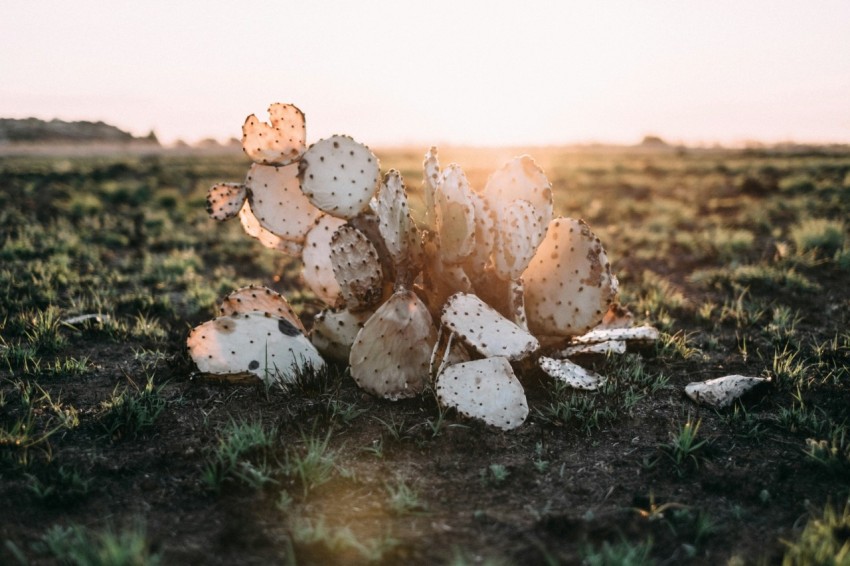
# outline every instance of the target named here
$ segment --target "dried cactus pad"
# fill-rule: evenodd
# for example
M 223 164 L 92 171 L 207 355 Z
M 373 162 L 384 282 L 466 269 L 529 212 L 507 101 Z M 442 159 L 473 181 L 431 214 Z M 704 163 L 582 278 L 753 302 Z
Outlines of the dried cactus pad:
M 422 187 L 425 210 L 425 227 L 432 230 L 435 229 L 435 201 L 434 197 L 436 189 L 440 182 L 441 176 L 440 166 L 437 154 L 437 148 L 432 146 L 426 154 L 423 163 L 423 180 Z
M 534 208 L 527 200 L 516 200 L 502 208 L 499 217 L 499 228 L 496 245 L 493 254 L 496 271 L 500 277 L 506 280 L 519 278 L 529 264 L 537 249 L 540 242 L 541 229 Z
M 369 148 L 347 136 L 336 135 L 315 143 L 305 152 L 299 164 L 299 173 L 303 192 L 316 207 L 335 216 L 350 219 L 368 207 L 369 201 L 377 191 L 380 175 L 378 159 Z
M 270 314 L 287 320 L 299 329 L 302 333 L 306 333 L 304 326 L 284 296 L 266 287 L 253 285 L 236 290 L 229 294 L 222 302 L 219 308 L 220 316 L 231 316 L 253 312 L 266 312 Z
M 660 338 L 660 332 L 654 327 L 645 325 L 641 326 L 624 328 L 597 328 L 585 334 L 573 338 L 572 342 L 576 344 L 591 344 L 609 341 L 655 342 Z
M 598 324 L 616 297 L 617 281 L 611 272 L 609 261 L 600 241 L 583 221 L 566 218 L 557 218 L 550 222 L 546 235 L 523 275 L 525 286 L 525 303 L 530 331 L 536 335 L 575 336 L 583 334 Z
M 266 382 L 281 381 L 291 383 L 299 372 L 305 371 L 310 367 L 317 369 L 324 366 L 324 362 L 316 350 L 299 329 L 285 319 L 260 312 L 253 312 L 234 316 L 222 316 L 206 322 L 194 328 L 188 337 L 187 344 L 191 356 L 201 372 L 218 374 L 253 373 Z
M 512 360 L 518 360 L 525 357 L 539 348 L 539 343 L 535 337 L 504 317 L 476 296 L 471 294 L 457 293 L 451 296 L 443 308 L 441 317 L 442 323 L 458 336 L 464 342 L 486 357 L 499 356 Z
M 300 257 L 302 252 L 302 244 L 294 241 L 284 239 L 263 228 L 251 209 L 250 204 L 247 200 L 239 213 L 240 221 L 245 232 L 250 236 L 256 239 L 263 245 L 268 248 L 280 251 L 294 257 Z
M 501 205 L 508 205 L 515 200 L 524 200 L 529 202 L 536 212 L 536 218 L 541 229 L 540 238 L 544 236 L 546 228 L 553 215 L 553 199 L 551 185 L 544 172 L 529 155 L 525 155 L 514 158 L 498 170 L 491 174 L 482 192 L 493 208 L 497 208 Z
M 334 306 L 340 298 L 341 290 L 334 273 L 331 261 L 331 241 L 336 230 L 345 224 L 346 220 L 327 215 L 323 215 L 312 229 L 307 233 L 302 254 L 303 265 L 302 274 L 305 282 L 317 297 L 330 306 Z
M 589 390 L 595 390 L 606 382 L 606 378 L 594 372 L 588 370 L 568 360 L 559 360 L 547 357 L 541 357 L 539 360 L 539 365 L 548 375 L 565 383 L 571 387 L 578 389 Z
M 475 209 L 471 197 L 471 188 L 463 170 L 458 165 L 450 165 L 442 173 L 441 181 L 437 187 L 435 195 L 436 213 L 436 225 L 440 238 L 440 250 L 443 261 L 447 263 L 458 263 L 471 254 L 475 246 Z
M 215 220 L 222 221 L 228 220 L 237 216 L 244 203 L 247 196 L 247 191 L 245 186 L 241 184 L 231 183 L 219 183 L 211 187 L 208 193 L 206 201 L 206 209 L 211 218 Z
M 691 382 L 685 388 L 685 394 L 695 402 L 717 408 L 724 408 L 732 405 L 735 401 L 754 388 L 770 381 L 766 378 L 750 377 L 739 375 L 730 375 L 716 378 L 701 382 Z
M 276 167 L 254 164 L 249 171 L 245 183 L 249 190 L 249 201 L 254 214 L 265 229 L 286 240 L 302 243 L 307 233 L 321 215 L 321 211 L 312 205 L 302 192 L 297 175 L 299 167 L 295 164 L 283 167 Z
M 276 103 L 269 107 L 270 124 L 262 122 L 253 114 L 248 116 L 242 128 L 243 133 L 242 144 L 244 152 L 256 163 L 267 165 L 286 165 L 295 161 L 304 153 L 306 146 L 306 131 L 304 114 L 295 105 Z
M 386 174 L 383 181 L 377 198 L 376 211 L 379 221 L 379 230 L 389 253 L 396 265 L 409 260 L 410 245 L 415 234 L 413 222 L 410 217 L 407 199 L 402 178 L 399 172 L 393 169 Z
M 436 392 L 441 405 L 452 407 L 465 416 L 481 420 L 490 425 L 505 430 L 515 429 L 523 424 L 528 414 L 528 406 L 525 394 L 507 359 L 503 357 L 492 357 L 463 363 L 447 367 L 436 379 Z
M 436 339 L 436 331 L 427 308 L 413 292 L 405 290 L 394 293 L 384 304 L 380 306 L 359 332 L 350 352 L 350 373 L 359 386 L 371 394 L 392 400 L 412 397 L 422 392 L 428 377 L 430 359 Z
M 383 273 L 377 251 L 367 237 L 357 229 L 349 225 L 344 225 L 336 230 L 331 240 L 331 261 L 334 273 L 341 290 L 346 307 L 353 312 L 366 309 L 377 304 L 383 296 Z

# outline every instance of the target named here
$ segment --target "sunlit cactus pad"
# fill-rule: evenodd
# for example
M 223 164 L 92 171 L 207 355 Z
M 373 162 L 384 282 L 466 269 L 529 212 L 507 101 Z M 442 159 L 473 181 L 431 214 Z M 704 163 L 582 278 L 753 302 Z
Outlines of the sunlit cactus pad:
M 435 146 L 425 152 L 421 182 L 424 209 L 412 215 L 404 179 L 396 169 L 382 174 L 378 159 L 366 145 L 342 134 L 307 144 L 304 113 L 291 103 L 270 106 L 268 124 L 251 114 L 243 126 L 243 149 L 253 162 L 243 184 L 219 183 L 211 188 L 206 205 L 212 218 L 221 222 L 238 216 L 246 232 L 265 246 L 303 259 L 302 282 L 324 307 L 311 324 L 303 325 L 284 297 L 260 286 L 238 290 L 223 300 L 220 317 L 194 328 L 187 344 L 200 371 L 220 374 L 249 372 L 268 382 L 285 381 L 323 365 L 326 359 L 349 364 L 351 377 L 366 393 L 392 401 L 433 392 L 444 407 L 503 430 L 515 429 L 525 421 L 529 412 L 522 381 L 531 371 L 579 389 L 594 390 L 607 380 L 565 358 L 575 355 L 623 353 L 629 341 L 656 341 L 659 332 L 651 328 L 631 328 L 631 315 L 617 307 L 618 283 L 601 242 L 583 220 L 554 216 L 553 191 L 545 173 L 529 155 L 516 157 L 491 174 L 484 187 L 473 187 L 460 164 L 441 165 Z

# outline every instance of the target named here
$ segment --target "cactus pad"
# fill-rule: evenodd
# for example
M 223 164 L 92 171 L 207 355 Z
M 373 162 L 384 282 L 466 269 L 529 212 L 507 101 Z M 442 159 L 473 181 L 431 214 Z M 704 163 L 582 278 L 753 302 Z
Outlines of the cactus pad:
M 401 264 L 409 260 L 409 253 L 412 242 L 416 236 L 415 227 L 410 217 L 406 193 L 400 173 L 393 169 L 385 175 L 376 203 L 376 212 L 379 222 L 379 230 L 389 253 L 395 264 Z
M 331 239 L 331 263 L 336 279 L 339 284 L 346 307 L 353 312 L 364 310 L 376 305 L 383 296 L 383 273 L 377 251 L 370 241 L 362 232 L 350 225 L 344 225 L 337 229 Z
M 537 222 L 540 227 L 539 241 L 545 236 L 546 228 L 553 215 L 553 202 L 551 185 L 542 169 L 538 166 L 530 156 L 525 155 L 515 158 L 490 175 L 482 193 L 494 209 L 509 205 L 516 200 L 526 200 L 533 206 Z
M 360 331 L 351 349 L 350 358 L 350 373 L 359 386 L 371 394 L 392 400 L 413 397 L 424 389 L 429 374 L 429 362 L 436 339 L 436 331 L 427 308 L 413 292 L 404 290 L 395 293 L 375 311 Z
M 306 131 L 304 114 L 295 105 L 276 103 L 269 107 L 270 124 L 262 122 L 253 114 L 247 117 L 242 129 L 243 134 L 242 141 L 243 151 L 256 163 L 267 165 L 286 165 L 299 159 L 306 149 Z
M 190 334 L 187 341 L 190 354 L 201 372 L 219 374 L 252 373 L 268 383 L 276 381 L 292 382 L 298 373 L 311 367 L 317 369 L 324 366 L 324 362 L 314 347 L 298 328 L 285 319 L 261 312 L 253 312 L 234 316 L 222 316 L 195 327 Z
M 303 243 L 305 237 L 321 214 L 321 211 L 314 207 L 301 191 L 297 175 L 298 169 L 296 164 L 283 167 L 276 167 L 254 164 L 249 171 L 245 183 L 249 190 L 249 201 L 253 212 L 263 228 L 286 240 Z
M 218 183 L 210 188 L 206 200 L 206 209 L 211 218 L 218 221 L 223 221 L 228 220 L 237 216 L 247 197 L 247 190 L 245 186 L 241 184 L 231 183 Z
M 465 416 L 483 421 L 488 424 L 504 430 L 512 430 L 523 424 L 528 414 L 528 406 L 525 394 L 507 359 L 503 357 L 492 357 L 446 367 L 436 380 L 436 393 L 442 406 L 452 407 Z
M 767 383 L 771 380 L 766 378 L 750 377 L 739 375 L 729 375 L 722 377 L 716 378 L 705 381 L 689 383 L 685 388 L 686 395 L 695 402 L 717 408 L 724 408 L 730 406 L 739 398 L 756 387 Z
M 263 228 L 251 209 L 250 204 L 247 200 L 239 213 L 240 221 L 245 232 L 250 236 L 256 239 L 263 245 L 268 248 L 280 251 L 294 257 L 300 257 L 302 252 L 302 244 L 294 241 L 284 239 Z
M 317 297 L 328 305 L 335 306 L 340 299 L 340 286 L 336 279 L 331 261 L 331 241 L 336 230 L 345 224 L 345 220 L 324 214 L 307 234 L 302 255 L 303 264 L 302 274 L 305 282 Z
M 441 181 L 437 187 L 435 194 L 436 214 L 436 225 L 440 240 L 440 248 L 442 260 L 446 263 L 458 263 L 471 254 L 475 246 L 475 209 L 471 199 L 471 188 L 463 170 L 458 165 L 451 165 L 442 172 Z
M 351 348 L 360 330 L 373 313 L 369 311 L 353 313 L 345 309 L 337 311 L 329 310 L 323 311 L 316 315 L 311 334 L 311 341 L 321 354 L 339 362 L 348 363 Z
M 559 360 L 547 357 L 541 357 L 539 360 L 539 365 L 547 374 L 556 379 L 565 383 L 571 387 L 584 390 L 595 390 L 606 382 L 606 378 L 594 372 L 585 369 L 569 360 Z
M 303 192 L 314 205 L 328 214 L 348 219 L 352 218 L 368 207 L 369 202 L 376 192 L 380 178 L 378 158 L 365 146 L 348 137 L 336 135 L 315 143 L 305 152 L 299 164 L 299 174 Z
M 437 154 L 437 148 L 432 146 L 426 154 L 423 164 L 423 180 L 422 187 L 425 210 L 425 226 L 430 229 L 435 229 L 435 192 L 440 183 L 441 177 L 441 173 L 440 166 Z
M 516 200 L 501 208 L 498 218 L 498 233 L 497 240 L 493 254 L 496 271 L 501 278 L 507 280 L 519 278 L 530 262 L 540 243 L 539 237 L 541 232 L 537 217 L 533 206 L 527 200 Z
M 616 297 L 617 281 L 611 272 L 610 264 L 600 241 L 583 221 L 566 218 L 557 218 L 550 222 L 546 235 L 523 275 L 525 286 L 525 303 L 529 328 L 535 335 L 576 336 L 583 334 L 598 324 Z
M 286 319 L 299 329 L 302 333 L 306 333 L 304 326 L 284 296 L 266 287 L 253 285 L 241 288 L 229 294 L 222 302 L 219 307 L 219 315 L 224 316 L 232 316 L 254 312 L 265 312 L 277 317 Z
M 456 334 L 464 342 L 484 356 L 500 356 L 512 360 L 517 360 L 525 357 L 539 348 L 539 343 L 535 337 L 504 317 L 476 296 L 470 294 L 458 293 L 450 297 L 443 309 L 441 319 L 443 324 Z

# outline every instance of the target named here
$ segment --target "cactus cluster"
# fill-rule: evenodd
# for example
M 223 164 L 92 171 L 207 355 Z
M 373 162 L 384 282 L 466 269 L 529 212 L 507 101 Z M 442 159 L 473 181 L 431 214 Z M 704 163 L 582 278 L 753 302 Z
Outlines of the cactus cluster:
M 325 358 L 347 363 L 355 383 L 372 395 L 392 400 L 413 397 L 431 388 L 442 405 L 505 430 L 520 426 L 529 414 L 525 394 L 513 368 L 535 364 L 548 374 L 577 388 L 594 389 L 605 379 L 566 359 L 575 353 L 625 351 L 624 341 L 657 339 L 654 328 L 632 328 L 630 318 L 617 315 L 617 281 L 600 240 L 582 220 L 554 216 L 551 185 L 542 169 L 528 156 L 517 157 L 492 174 L 483 188 L 473 189 L 460 165 L 441 166 L 436 148 L 427 151 L 423 165 L 424 222 L 418 223 L 411 218 L 404 180 L 396 169 L 381 175 L 378 158 L 367 147 L 349 137 L 336 135 L 307 146 L 304 113 L 290 104 L 272 104 L 269 125 L 250 115 L 243 126 L 243 149 L 253 162 L 243 184 L 220 183 L 210 189 L 207 204 L 211 217 L 221 222 L 238 216 L 246 232 L 267 246 L 303 259 L 303 282 L 328 307 L 316 316 L 309 334 L 282 296 L 262 288 L 241 289 L 223 301 L 220 317 L 194 328 L 187 343 L 200 371 L 218 373 L 252 372 L 265 381 L 290 380 L 307 366 L 322 366 Z

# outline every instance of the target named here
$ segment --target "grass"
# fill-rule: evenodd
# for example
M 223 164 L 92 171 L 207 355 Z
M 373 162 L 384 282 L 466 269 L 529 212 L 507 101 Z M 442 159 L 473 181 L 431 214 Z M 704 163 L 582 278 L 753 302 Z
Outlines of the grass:
M 140 387 L 134 381 L 130 380 L 131 387 L 116 388 L 113 392 L 111 398 L 102 402 L 102 413 L 100 419 L 100 424 L 108 437 L 116 440 L 129 437 L 133 437 L 145 433 L 151 429 L 160 415 L 167 405 L 167 401 L 163 395 L 163 385 L 154 385 L 154 376 L 150 375 L 146 378 L 146 383 Z
M 119 542 L 141 561 L 369 562 L 447 563 L 487 563 L 488 557 L 594 563 L 724 562 L 733 547 L 748 564 L 785 552 L 777 533 L 792 531 L 800 500 L 782 495 L 787 476 L 811 502 L 845 494 L 850 456 L 845 407 L 850 379 L 850 337 L 842 279 L 850 268 L 847 227 L 850 156 L 828 153 L 791 154 L 769 150 L 608 154 L 554 149 L 532 152 L 550 176 L 559 214 L 584 216 L 605 245 L 634 319 L 661 327 L 664 339 L 655 347 L 633 346 L 625 356 L 577 359 L 609 379 L 597 392 L 573 391 L 553 383 L 522 362 L 513 366 L 527 393 L 532 418 L 512 433 L 454 424 L 431 398 L 379 403 L 358 391 L 342 367 L 306 373 L 284 388 L 209 382 L 195 373 L 184 349 L 188 328 L 213 316 L 220 297 L 249 282 L 268 285 L 285 294 L 307 324 L 321 305 L 299 287 L 299 262 L 263 248 L 243 234 L 238 222 L 212 224 L 203 211 L 205 190 L 212 182 L 244 178 L 244 157 L 205 158 L 164 156 L 84 159 L 0 158 L 0 437 L 0 496 L 8 505 L 0 562 L 72 562 L 70 549 L 82 539 L 93 555 Z M 680 394 L 685 382 L 730 373 L 770 376 L 776 381 L 763 397 L 720 411 L 696 407 Z M 627 541 L 618 535 L 623 511 L 653 489 L 667 503 L 647 511 L 651 520 L 630 522 Z M 499 160 L 445 151 L 444 159 L 464 164 L 472 185 L 480 189 Z M 382 164 L 402 169 L 418 204 L 419 150 L 382 156 Z M 165 536 L 135 532 L 131 517 L 145 508 L 150 527 L 179 526 Z M 807 530 L 806 541 L 845 531 L 837 509 L 818 536 Z M 757 477 L 758 485 L 735 491 L 729 482 Z M 86 313 L 98 316 L 72 325 L 61 321 Z M 681 491 L 696 476 L 701 489 Z M 758 537 L 760 551 L 741 542 Z
M 829 505 L 825 507 L 821 517 L 811 517 L 796 541 L 786 542 L 787 548 L 782 562 L 783 566 L 800 566 L 814 564 L 836 566 L 850 564 L 850 504 L 846 504 L 843 510 L 838 510 Z
M 231 420 L 219 433 L 217 446 L 210 454 L 202 474 L 202 481 L 208 487 L 216 491 L 220 490 L 226 481 L 243 481 L 253 487 L 262 487 L 262 483 L 257 483 L 259 471 L 263 470 L 271 455 L 278 433 L 276 427 L 265 427 L 261 421 L 241 421 Z
M 652 540 L 636 543 L 632 543 L 623 539 L 613 543 L 604 540 L 600 545 L 585 545 L 580 554 L 583 564 L 590 566 L 647 566 L 657 563 L 651 558 Z
M 661 448 L 671 461 L 678 475 L 682 476 L 692 469 L 698 469 L 708 440 L 703 438 L 699 438 L 699 431 L 701 424 L 701 420 L 693 422 L 690 418 L 683 423 L 674 426 L 670 433 L 670 440 Z
M 102 530 L 94 530 L 75 524 L 67 526 L 55 525 L 46 531 L 36 546 L 37 552 L 54 560 L 58 563 L 85 566 L 152 566 L 160 563 L 160 556 L 151 550 L 146 535 L 146 530 L 141 521 L 137 521 L 134 525 L 120 529 L 109 526 Z

